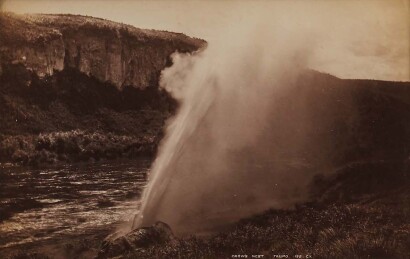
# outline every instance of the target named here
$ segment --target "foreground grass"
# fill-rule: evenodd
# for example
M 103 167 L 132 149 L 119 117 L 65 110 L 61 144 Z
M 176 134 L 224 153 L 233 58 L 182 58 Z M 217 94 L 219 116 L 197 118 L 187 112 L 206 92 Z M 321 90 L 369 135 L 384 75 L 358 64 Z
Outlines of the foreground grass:
M 231 258 L 237 255 L 246 256 L 251 259 L 253 255 L 262 255 L 266 258 L 275 258 L 275 255 L 286 255 L 294 259 L 296 255 L 309 256 L 313 258 L 410 258 L 410 206 L 409 193 L 403 190 L 399 190 L 386 199 L 363 199 L 360 203 L 322 205 L 318 204 L 301 206 L 293 210 L 272 210 L 260 215 L 242 221 L 230 231 L 204 239 L 191 237 L 174 240 L 166 244 L 156 245 L 145 250 L 132 251 L 123 258 Z

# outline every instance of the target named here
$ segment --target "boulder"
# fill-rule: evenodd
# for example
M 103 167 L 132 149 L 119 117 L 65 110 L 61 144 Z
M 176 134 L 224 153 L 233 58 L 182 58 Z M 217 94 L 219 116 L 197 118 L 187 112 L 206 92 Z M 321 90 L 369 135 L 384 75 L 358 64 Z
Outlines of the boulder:
M 153 245 L 166 243 L 174 239 L 173 233 L 170 227 L 165 223 L 159 221 L 149 227 L 138 228 L 133 230 L 125 235 L 119 236 L 115 234 L 108 236 L 103 242 L 97 258 L 111 258 L 120 256 L 135 251 L 148 248 Z

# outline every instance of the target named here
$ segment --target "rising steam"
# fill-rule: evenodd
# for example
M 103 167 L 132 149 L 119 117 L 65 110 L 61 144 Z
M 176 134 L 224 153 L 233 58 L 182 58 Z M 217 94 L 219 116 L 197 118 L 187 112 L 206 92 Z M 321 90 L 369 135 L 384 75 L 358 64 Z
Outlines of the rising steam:
M 178 113 L 168 126 L 166 136 L 159 150 L 158 156 L 153 166 L 148 186 L 143 194 L 141 212 L 134 222 L 134 226 L 147 226 L 159 220 L 167 222 L 176 233 L 189 233 L 213 229 L 250 215 L 273 207 L 278 208 L 288 207 L 306 198 L 306 185 L 311 176 L 307 172 L 302 173 L 293 165 L 299 162 L 297 156 L 304 147 L 303 134 L 298 134 L 284 140 L 282 133 L 287 131 L 286 127 L 300 127 L 302 124 L 275 125 L 275 104 L 280 102 L 280 97 L 286 90 L 291 88 L 299 73 L 305 68 L 310 53 L 305 47 L 307 37 L 289 30 L 267 29 L 259 24 L 227 35 L 228 40 L 209 45 L 204 51 L 191 55 L 173 54 L 173 66 L 163 71 L 161 85 L 181 103 Z

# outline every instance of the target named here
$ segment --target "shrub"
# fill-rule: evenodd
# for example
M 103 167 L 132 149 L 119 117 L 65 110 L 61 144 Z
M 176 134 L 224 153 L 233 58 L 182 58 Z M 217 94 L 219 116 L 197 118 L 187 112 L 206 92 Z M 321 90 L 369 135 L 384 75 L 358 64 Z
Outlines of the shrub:
M 3 136 L 0 142 L 0 162 L 12 162 L 24 164 L 46 164 L 60 162 L 67 162 L 84 161 L 106 159 L 114 159 L 122 157 L 128 157 L 128 158 L 145 155 L 151 155 L 155 152 L 158 142 L 155 136 L 140 137 L 136 136 L 116 135 L 112 133 L 98 132 L 89 132 L 78 130 L 47 133 L 40 134 L 36 136 L 28 135 Z

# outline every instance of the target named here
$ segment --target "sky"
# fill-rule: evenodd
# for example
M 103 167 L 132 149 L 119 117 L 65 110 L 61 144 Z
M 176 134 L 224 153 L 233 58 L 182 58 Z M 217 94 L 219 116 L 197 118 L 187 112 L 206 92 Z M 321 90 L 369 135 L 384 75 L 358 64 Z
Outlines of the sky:
M 64 13 L 88 15 L 133 25 L 140 28 L 156 29 L 180 32 L 207 40 L 211 44 L 225 38 L 233 30 L 241 30 L 244 26 L 262 34 L 274 33 L 273 27 L 307 35 L 306 44 L 314 44 L 310 51 L 314 52 L 315 58 L 310 64 L 311 68 L 343 78 L 357 78 L 402 81 L 410 81 L 410 0 L 369 0 L 325 1 L 321 0 L 311 1 L 221 1 L 156 0 L 150 1 L 102 0 L 4 0 L 1 4 L 1 10 L 19 13 Z

